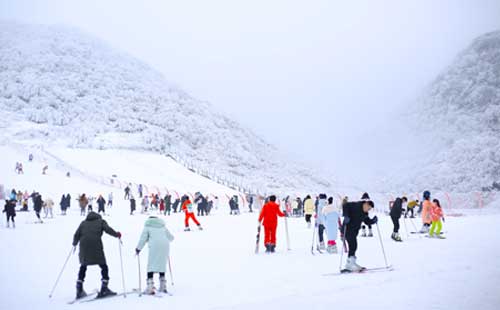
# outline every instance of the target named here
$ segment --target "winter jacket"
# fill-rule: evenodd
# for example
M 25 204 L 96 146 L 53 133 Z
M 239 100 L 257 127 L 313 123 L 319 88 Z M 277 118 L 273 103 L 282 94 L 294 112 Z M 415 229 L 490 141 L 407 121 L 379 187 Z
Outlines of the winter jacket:
M 42 210 L 43 202 L 41 195 L 37 195 L 34 199 L 34 209 L 36 212 L 40 212 Z
M 134 198 L 131 198 L 130 201 L 130 205 L 131 211 L 135 211 L 136 209 L 136 202 Z
M 322 214 L 323 209 L 326 205 L 327 204 L 327 200 L 325 199 L 320 199 L 318 200 L 317 213 L 317 221 L 318 225 L 324 225 L 324 216 L 321 216 Z
M 54 205 L 54 201 L 50 198 L 47 198 L 44 203 L 44 207 L 48 209 L 52 209 Z
M 313 200 L 310 198 L 309 198 L 305 200 L 304 205 L 304 213 L 307 215 L 313 215 L 315 210 L 315 206 Z
M 418 204 L 415 200 L 413 200 L 407 203 L 409 204 L 407 205 L 408 209 L 412 209 L 416 207 Z
M 147 272 L 166 272 L 166 264 L 169 256 L 170 244 L 174 239 L 174 237 L 165 226 L 165 222 L 161 219 L 153 216 L 146 220 L 140 239 L 136 248 L 141 251 L 147 242 L 148 244 L 148 263 Z
M 443 213 L 442 208 L 437 205 L 438 204 L 432 203 L 431 210 L 431 217 L 433 222 L 435 222 L 441 220 L 443 217 Z
M 401 216 L 403 210 L 402 205 L 403 205 L 403 201 L 402 199 L 398 197 L 394 202 L 390 211 L 390 216 L 393 218 L 399 219 Z
M 422 210 L 422 220 L 424 224 L 431 224 L 432 220 L 431 210 L 432 208 L 432 202 L 429 200 L 425 200 L 423 201 Z
M 81 209 L 85 209 L 87 207 L 88 203 L 89 202 L 87 197 L 83 195 L 79 198 L 78 202 L 79 200 L 79 205 Z
M 104 210 L 106 202 L 104 198 L 103 197 L 99 197 L 97 201 L 98 207 L 100 209 Z
M 336 240 L 338 232 L 339 214 L 334 204 L 329 204 L 322 208 L 321 218 L 322 217 L 323 218 L 323 222 L 325 227 L 327 231 L 328 240 Z
M 352 231 L 357 233 L 361 227 L 361 223 L 366 223 L 364 224 L 370 225 L 374 222 L 368 217 L 368 213 L 363 212 L 363 207 L 364 201 L 360 201 L 358 202 L 348 202 L 343 205 L 343 215 L 344 217 L 348 216 L 350 220 L 347 224 L 347 230 Z
M 73 242 L 73 246 L 76 246 L 79 242 L 79 257 L 81 265 L 97 265 L 106 264 L 106 261 L 103 248 L 103 244 L 101 238 L 104 232 L 114 237 L 119 237 L 119 233 L 112 229 L 102 217 L 97 213 L 91 211 L 80 225 L 74 235 Z
M 263 226 L 268 227 L 276 227 L 277 225 L 277 220 L 278 216 L 283 217 L 286 215 L 280 210 L 280 206 L 274 202 L 270 201 L 264 205 L 260 213 L 259 218 L 259 222 L 263 222 Z
M 194 210 L 193 205 L 188 197 L 183 203 L 181 209 L 183 211 L 188 214 L 193 213 Z
M 11 216 L 15 217 L 16 215 L 16 209 L 15 211 L 16 206 L 15 199 L 14 201 L 10 200 L 11 201 L 7 200 L 6 199 L 4 208 L 3 213 L 6 213 L 7 216 Z

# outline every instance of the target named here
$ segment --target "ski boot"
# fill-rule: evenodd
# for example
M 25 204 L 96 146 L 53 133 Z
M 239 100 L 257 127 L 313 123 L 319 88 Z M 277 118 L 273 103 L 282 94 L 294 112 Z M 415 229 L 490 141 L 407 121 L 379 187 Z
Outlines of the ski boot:
M 198 228 L 200 231 L 203 230 L 202 226 L 200 225 L 198 225 Z
M 166 293 L 164 294 L 168 293 L 167 288 L 167 282 L 165 278 L 166 277 L 160 277 L 160 287 L 159 289 L 160 293 Z
M 328 245 L 327 250 L 328 253 L 331 254 L 337 254 L 338 252 L 336 243 L 335 245 Z
M 154 280 L 152 278 L 148 278 L 147 280 L 147 284 L 146 288 L 144 292 L 145 295 L 154 295 L 155 293 Z
M 365 226 L 362 226 L 362 230 L 361 237 L 367 237 L 366 229 Z
M 319 250 L 324 251 L 325 249 L 325 244 L 322 240 L 322 242 L 320 242 L 319 246 Z
M 362 270 L 366 268 L 362 267 L 356 263 L 356 257 L 354 256 L 350 256 L 352 257 L 348 257 L 345 269 L 352 272 L 359 272 Z
M 83 281 L 79 280 L 78 280 L 76 284 L 76 299 L 80 299 L 86 297 L 87 295 L 83 288 Z
M 271 245 L 269 244 L 265 244 L 266 249 L 265 253 L 271 253 Z
M 394 241 L 401 242 L 402 240 L 399 234 L 400 233 L 392 233 L 391 237 Z
M 187 232 L 191 231 L 189 227 L 187 227 L 183 230 L 186 232 Z
M 371 228 L 369 228 L 368 235 L 368 237 L 373 237 L 373 232 Z
M 116 295 L 118 294 L 112 291 L 108 288 L 108 280 L 102 280 L 102 284 L 101 289 L 98 294 L 97 297 L 98 298 L 102 298 Z
M 10 222 L 7 222 L 7 228 L 10 228 Z
M 428 228 L 430 227 L 424 224 L 421 229 L 420 232 L 421 233 L 426 234 L 424 233 L 429 233 L 430 228 Z
M 275 249 L 276 245 L 272 244 L 270 244 L 270 251 L 271 253 L 275 253 Z
M 310 229 L 312 225 L 311 222 L 308 222 L 307 224 L 307 228 Z

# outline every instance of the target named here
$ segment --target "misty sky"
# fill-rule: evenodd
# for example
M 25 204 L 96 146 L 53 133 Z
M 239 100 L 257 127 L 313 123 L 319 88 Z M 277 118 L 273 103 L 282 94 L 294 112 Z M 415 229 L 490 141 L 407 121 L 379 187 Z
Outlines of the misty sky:
M 383 166 L 375 164 L 389 144 L 393 145 L 405 138 L 399 137 L 386 141 L 378 141 L 377 129 L 387 127 L 435 76 L 451 62 L 456 54 L 467 46 L 474 37 L 500 28 L 500 0 L 438 1 L 434 0 L 396 1 L 291 1 L 237 1 L 231 0 L 183 1 L 63 0 L 32 1 L 16 0 L 0 0 L 0 19 L 35 23 L 72 25 L 98 37 L 148 63 L 164 74 L 166 78 L 198 98 L 209 101 L 217 108 L 296 157 L 331 170 L 342 179 L 350 175 L 354 179 L 374 174 Z

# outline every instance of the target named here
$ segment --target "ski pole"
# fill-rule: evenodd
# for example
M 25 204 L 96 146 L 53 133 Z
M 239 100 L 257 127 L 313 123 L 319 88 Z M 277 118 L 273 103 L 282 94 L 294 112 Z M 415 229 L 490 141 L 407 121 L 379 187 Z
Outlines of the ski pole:
M 127 297 L 125 285 L 124 272 L 123 264 L 122 251 L 122 242 L 120 238 L 119 240 L 119 252 L 120 258 L 121 270 L 122 282 L 124 297 L 125 298 Z
M 342 239 L 343 245 L 343 250 L 341 251 L 339 267 L 339 271 L 343 270 L 342 269 L 343 256 L 345 251 L 346 250 L 347 250 L 345 238 L 346 234 L 347 226 L 348 225 L 344 224 L 343 231 Z
M 385 251 L 381 235 L 378 223 L 377 221 L 376 225 L 378 233 L 381 246 L 381 247 L 383 254 L 385 262 L 386 268 L 390 267 L 389 266 L 387 262 L 386 254 Z
M 71 256 L 75 249 L 75 248 L 73 245 L 66 259 L 60 272 L 52 289 L 49 295 L 49 298 L 51 298 L 59 282 L 60 278 L 62 275 L 63 271 L 64 271 L 67 264 Z
M 171 285 L 174 286 L 173 275 L 172 271 L 171 262 L 170 255 L 169 258 L 168 262 L 169 270 L 169 271 L 171 279 Z
M 314 247 L 315 243 L 316 227 L 316 222 L 313 228 L 313 234 L 312 239 L 311 252 L 313 256 L 314 254 Z
M 138 253 L 137 255 L 138 269 L 139 285 L 139 297 L 142 297 L 142 288 L 141 284 L 142 280 L 141 274 L 141 270 L 140 257 Z
M 284 216 L 285 224 L 286 238 L 287 246 L 287 250 L 289 251 L 291 250 L 290 245 L 289 235 L 288 224 L 287 218 L 288 214 L 286 212 L 285 214 L 285 218 Z

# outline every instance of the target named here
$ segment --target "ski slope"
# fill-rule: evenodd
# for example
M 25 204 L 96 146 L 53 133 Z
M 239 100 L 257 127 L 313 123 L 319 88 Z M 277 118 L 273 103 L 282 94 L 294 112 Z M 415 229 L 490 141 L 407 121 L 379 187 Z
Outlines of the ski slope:
M 77 254 L 72 255 L 52 299 L 47 297 L 71 247 L 72 235 L 82 219 L 74 199 L 68 215 L 46 220 L 44 224 L 33 224 L 35 213 L 18 212 L 16 230 L 5 228 L 5 217 L 1 216 L 0 242 L 2 249 L 0 256 L 0 289 L 1 309 L 120 309 L 124 310 L 165 308 L 176 309 L 328 309 L 336 308 L 369 309 L 498 309 L 500 298 L 496 291 L 500 284 L 500 266 L 496 261 L 500 254 L 500 236 L 496 228 L 500 215 L 492 210 L 464 211 L 463 217 L 447 217 L 443 227 L 449 237 L 445 240 L 434 240 L 415 235 L 406 236 L 405 226 L 402 221 L 403 244 L 390 241 L 392 225 L 389 217 L 379 213 L 382 238 L 389 263 L 394 266 L 395 271 L 358 275 L 323 276 L 339 270 L 339 255 L 310 255 L 312 233 L 301 218 L 288 218 L 291 251 L 286 250 L 283 218 L 279 221 L 276 255 L 254 254 L 257 214 L 243 212 L 241 216 L 230 216 L 225 203 L 209 217 L 199 217 L 205 231 L 183 232 L 183 215 L 178 213 L 164 219 L 176 238 L 171 247 L 174 286 L 168 285 L 174 296 L 161 298 L 132 295 L 82 304 L 67 305 L 74 298 L 76 278 L 79 266 Z M 181 190 L 232 191 L 204 178 L 190 175 L 189 171 L 175 170 L 175 165 L 166 159 L 136 152 L 50 149 L 60 162 L 40 151 L 30 165 L 24 159 L 25 175 L 15 175 L 14 162 L 28 156 L 24 147 L 1 146 L 0 183 L 17 189 L 38 190 L 44 197 L 51 196 L 57 201 L 62 193 L 70 192 L 75 199 L 77 193 L 105 193 L 115 190 L 115 205 L 106 217 L 109 225 L 123 233 L 123 256 L 126 290 L 138 287 L 138 267 L 134 251 L 147 216 L 139 214 L 130 217 L 128 201 L 122 199 L 121 190 L 101 184 L 97 176 L 107 176 L 111 173 L 146 183 L 178 184 Z M 385 265 L 376 229 L 374 238 L 359 238 L 358 262 L 368 267 L 376 267 Z M 110 288 L 122 292 L 119 245 L 117 239 L 104 235 L 103 240 L 111 277 Z M 87 292 L 100 287 L 99 267 L 90 267 L 84 285 Z M 147 248 L 141 253 L 142 277 L 146 276 Z M 40 174 L 45 159 L 50 166 L 48 175 Z M 80 172 L 73 170 L 71 179 L 65 176 L 66 169 L 77 167 Z M 412 222 L 407 221 L 407 229 L 413 230 Z M 386 205 L 386 201 L 374 201 L 378 205 Z

